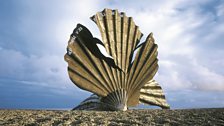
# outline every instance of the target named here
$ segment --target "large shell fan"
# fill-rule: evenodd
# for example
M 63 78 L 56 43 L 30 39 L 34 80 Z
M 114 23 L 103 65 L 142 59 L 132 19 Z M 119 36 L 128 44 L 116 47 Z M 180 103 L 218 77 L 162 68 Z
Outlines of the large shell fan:
M 114 110 L 126 110 L 128 106 L 136 106 L 139 102 L 140 97 L 142 93 L 140 93 L 140 89 L 148 82 L 152 80 L 154 76 L 158 69 L 157 46 L 154 42 L 152 34 L 153 33 L 149 34 L 145 41 L 139 45 L 140 40 L 142 36 L 138 26 L 136 26 L 132 18 L 127 16 L 122 12 L 120 13 L 116 10 L 106 9 L 100 12 L 90 18 L 97 24 L 97 25 L 100 30 L 102 38 L 102 42 L 98 39 L 93 37 L 91 33 L 85 26 L 78 24 L 71 35 L 68 44 L 67 50 L 67 54 L 65 54 L 65 59 L 68 63 L 68 70 L 69 76 L 73 83 L 82 89 L 92 92 L 100 97 L 100 102 L 104 103 Z M 108 54 L 114 58 L 107 57 L 103 55 L 97 46 L 97 44 L 104 46 Z M 132 63 L 133 54 L 138 48 L 138 51 Z M 163 105 L 167 105 L 166 100 Z M 150 102 L 146 103 L 146 104 L 150 104 Z M 156 105 L 161 105 L 159 104 L 153 104 Z

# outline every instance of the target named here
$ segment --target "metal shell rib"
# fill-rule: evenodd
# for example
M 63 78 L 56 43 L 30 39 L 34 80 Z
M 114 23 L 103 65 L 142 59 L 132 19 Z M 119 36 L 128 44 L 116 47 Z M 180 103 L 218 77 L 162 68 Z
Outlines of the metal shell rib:
M 151 102 L 144 102 L 144 100 L 152 100 L 142 94 L 142 88 L 150 82 L 158 69 L 157 49 L 158 47 L 154 42 L 152 33 L 149 34 L 145 41 L 139 45 L 140 40 L 142 36 L 138 26 L 136 26 L 132 18 L 127 16 L 122 12 L 120 13 L 116 10 L 105 9 L 90 18 L 97 24 L 97 25 L 100 30 L 102 38 L 102 42 L 98 39 L 93 37 L 90 31 L 84 26 L 80 24 L 77 25 L 70 37 L 67 48 L 67 52 L 65 55 L 65 59 L 68 63 L 68 70 L 69 76 L 73 83 L 82 89 L 92 92 L 101 98 L 99 103 L 106 104 L 114 110 L 124 110 L 130 106 L 136 106 L 140 101 L 147 104 L 151 104 Z M 103 55 L 97 46 L 97 44 L 104 46 L 108 54 L 114 58 L 109 58 Z M 166 104 L 166 101 L 162 102 L 152 103 L 152 105 Z M 136 50 L 138 51 L 133 62 L 132 61 L 133 55 Z

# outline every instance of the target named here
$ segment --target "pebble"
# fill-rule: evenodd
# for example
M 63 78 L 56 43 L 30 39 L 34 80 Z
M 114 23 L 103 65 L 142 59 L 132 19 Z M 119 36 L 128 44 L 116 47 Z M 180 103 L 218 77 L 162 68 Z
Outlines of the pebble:
M 60 126 L 81 125 L 87 126 L 96 125 L 108 125 L 112 126 L 119 125 L 224 125 L 224 108 L 218 108 L 216 109 L 188 109 L 180 110 L 182 109 L 174 110 L 163 110 L 159 109 L 139 110 L 129 110 L 125 112 L 119 111 L 114 112 L 100 111 L 75 111 L 55 110 L 53 111 L 45 110 L 0 110 L 0 126 L 9 125 L 56 125 Z

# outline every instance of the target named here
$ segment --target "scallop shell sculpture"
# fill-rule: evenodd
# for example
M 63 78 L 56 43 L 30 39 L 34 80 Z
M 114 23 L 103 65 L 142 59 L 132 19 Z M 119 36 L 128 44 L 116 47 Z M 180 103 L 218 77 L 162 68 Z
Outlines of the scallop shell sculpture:
M 91 32 L 84 26 L 80 24 L 77 25 L 70 37 L 67 48 L 67 52 L 64 57 L 68 64 L 68 73 L 72 82 L 80 88 L 94 93 L 93 95 L 86 99 L 73 109 L 84 110 L 126 110 L 130 107 L 136 106 L 140 103 L 159 106 L 162 108 L 168 109 L 169 107 L 161 88 L 153 78 L 158 69 L 157 48 L 159 47 L 154 43 L 154 39 L 152 33 L 149 34 L 145 41 L 141 44 L 139 44 L 140 40 L 143 35 L 133 21 L 132 17 L 127 17 L 124 12 L 119 13 L 117 10 L 105 9 L 104 10 L 91 17 L 91 18 L 96 24 L 100 30 L 102 38 L 102 42 L 98 39 L 92 36 Z M 98 47 L 104 47 L 110 56 L 105 56 Z M 136 50 L 136 55 L 133 54 Z M 133 56 L 135 60 L 132 60 Z

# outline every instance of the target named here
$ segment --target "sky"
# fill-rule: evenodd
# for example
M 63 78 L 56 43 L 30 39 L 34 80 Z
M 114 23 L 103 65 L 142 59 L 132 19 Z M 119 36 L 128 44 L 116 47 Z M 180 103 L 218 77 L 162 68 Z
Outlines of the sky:
M 101 39 L 100 33 L 94 22 L 89 18 L 97 12 L 101 11 L 105 8 L 116 9 L 125 12 L 127 16 L 131 16 L 144 35 L 142 42 L 150 32 L 153 32 L 156 44 L 158 45 L 159 70 L 154 78 L 162 87 L 166 95 L 167 100 L 172 109 L 203 108 L 211 108 L 224 107 L 224 43 L 223 39 L 224 33 L 224 0 L 218 0 L 143 0 L 139 1 L 133 0 L 65 0 L 50 0 L 46 1 L 34 0 L 1 0 L 0 3 L 0 100 L 0 109 L 71 109 L 77 105 L 91 94 L 78 88 L 70 81 L 67 71 L 67 64 L 64 60 L 64 55 L 69 37 L 77 23 L 81 23 L 89 29 L 95 37 Z

